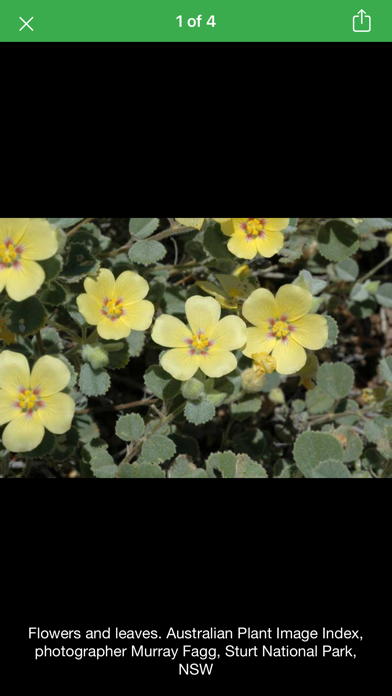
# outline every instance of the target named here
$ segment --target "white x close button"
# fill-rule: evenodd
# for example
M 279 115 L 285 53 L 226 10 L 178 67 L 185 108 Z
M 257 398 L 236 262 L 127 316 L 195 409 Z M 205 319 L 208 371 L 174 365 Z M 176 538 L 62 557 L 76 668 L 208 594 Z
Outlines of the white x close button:
M 30 18 L 27 22 L 21 17 L 18 18 L 23 22 L 23 26 L 18 30 L 21 31 L 27 26 L 31 31 L 34 31 L 32 27 L 28 24 L 32 21 L 33 17 Z

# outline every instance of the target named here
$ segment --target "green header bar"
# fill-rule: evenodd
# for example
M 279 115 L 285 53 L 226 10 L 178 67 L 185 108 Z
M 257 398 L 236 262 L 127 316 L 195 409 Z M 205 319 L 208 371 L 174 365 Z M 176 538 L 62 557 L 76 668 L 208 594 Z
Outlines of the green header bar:
M 362 0 L 331 0 L 327 3 L 321 3 L 316 0 L 217 0 L 63 0 L 3 0 L 0 4 L 0 41 L 4 41 L 107 42 L 223 41 L 238 42 L 379 42 L 392 41 L 392 0 L 366 0 L 363 7 Z

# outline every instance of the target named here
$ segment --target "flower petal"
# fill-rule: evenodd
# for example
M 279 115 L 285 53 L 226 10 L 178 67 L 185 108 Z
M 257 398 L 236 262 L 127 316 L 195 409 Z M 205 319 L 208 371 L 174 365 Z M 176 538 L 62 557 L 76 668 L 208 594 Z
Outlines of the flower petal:
M 62 360 L 49 356 L 43 356 L 34 365 L 31 375 L 30 385 L 32 389 L 39 389 L 39 395 L 44 398 L 60 392 L 68 385 L 71 376 L 68 368 Z
M 124 305 L 138 302 L 144 299 L 147 295 L 149 291 L 149 284 L 143 277 L 136 273 L 131 271 L 123 271 L 115 282 L 115 295 L 117 299 L 121 299 Z
M 6 392 L 2 389 L 0 389 L 0 426 L 1 426 L 9 422 L 15 418 L 20 414 L 20 408 L 15 408 L 15 400 L 10 393 Z
M 1 293 L 4 289 L 7 283 L 8 278 L 10 273 L 11 268 L 0 268 L 0 291 Z
M 266 230 L 266 237 L 264 238 L 259 237 L 256 240 L 257 249 L 259 254 L 266 258 L 270 258 L 279 252 L 283 248 L 284 244 L 284 235 L 280 232 L 274 231 L 270 232 Z
M 298 320 L 294 324 L 294 330 L 292 334 L 293 339 L 302 346 L 310 350 L 318 350 L 324 347 L 328 339 L 328 324 L 326 318 L 322 316 L 314 314 L 310 314 Z
M 58 250 L 58 243 L 56 233 L 47 220 L 38 218 L 36 219 L 29 219 L 27 227 L 20 241 L 24 248 L 22 252 L 22 259 L 35 260 L 45 260 L 55 255 Z
M 307 357 L 304 348 L 301 346 L 290 336 L 287 341 L 277 340 L 272 355 L 277 363 L 276 371 L 281 374 L 287 375 L 297 373 L 306 363 Z
M 243 320 L 236 316 L 232 315 L 233 316 L 227 316 L 220 321 L 219 322 L 211 336 L 210 339 L 214 341 L 214 351 L 215 347 L 230 351 L 244 347 L 247 341 L 246 330 L 246 325 Z
M 219 321 L 221 314 L 221 308 L 219 304 L 214 298 L 210 297 L 193 296 L 185 303 L 185 310 L 188 321 L 192 331 L 194 334 L 203 333 L 210 337 Z
M 266 323 L 260 327 L 254 328 L 248 328 L 246 332 L 247 334 L 247 342 L 246 346 L 243 350 L 244 355 L 251 358 L 253 354 L 261 353 L 265 353 L 269 354 L 275 347 L 277 340 L 276 338 L 271 338 L 268 336 L 270 329 L 270 325 Z
M 235 355 L 228 350 L 216 348 L 210 349 L 206 355 L 200 355 L 200 369 L 209 377 L 218 378 L 228 374 L 237 368 L 237 360 Z
M 28 389 L 30 382 L 30 368 L 26 357 L 22 354 L 6 350 L 0 354 L 0 382 L 1 388 L 13 398 L 17 398 L 19 391 Z
M 151 325 L 155 311 L 154 305 L 150 301 L 142 300 L 124 307 L 124 313 L 121 318 L 124 324 L 134 330 L 141 331 L 147 330 Z
M 22 301 L 36 294 L 36 293 L 43 283 L 45 279 L 45 274 L 43 269 L 38 263 L 22 258 L 19 268 L 11 267 L 6 283 L 6 289 L 10 298 L 18 302 Z
M 38 415 L 38 412 L 34 412 L 32 416 L 29 416 L 25 413 L 21 413 L 6 426 L 2 438 L 4 447 L 10 451 L 23 453 L 35 449 L 43 440 L 45 429 Z
M 240 258 L 249 259 L 254 259 L 258 253 L 257 244 L 254 238 L 249 240 L 244 231 L 238 231 L 233 234 L 230 239 L 228 243 L 228 248 L 231 253 Z
M 152 332 L 152 339 L 159 345 L 172 348 L 183 348 L 186 343 L 187 339 L 191 339 L 192 335 L 189 329 L 182 321 L 175 317 L 170 315 L 161 315 L 155 323 Z
M 45 398 L 45 407 L 38 410 L 38 414 L 44 426 L 51 432 L 58 435 L 63 434 L 70 430 L 75 411 L 75 402 L 70 396 L 64 393 L 58 393 Z
M 231 236 L 235 231 L 234 223 L 234 219 L 229 219 L 231 220 L 221 225 L 222 232 L 227 236 Z
M 115 290 L 115 279 L 113 273 L 107 269 L 101 269 L 97 278 L 86 278 L 84 284 L 85 292 L 96 297 L 102 305 L 104 299 L 113 299 Z
M 198 219 L 178 219 L 177 217 L 176 221 L 183 225 L 187 227 L 193 227 L 200 230 L 202 227 L 205 219 L 204 218 Z
M 13 240 L 11 241 L 15 244 L 19 243 L 28 225 L 30 219 L 26 218 L 0 218 L 0 243 L 1 243 L 8 238 Z
M 265 323 L 274 320 L 278 317 L 274 295 L 269 290 L 263 289 L 256 289 L 245 302 L 243 306 L 243 315 L 249 322 L 256 326 L 264 326 Z
M 131 328 L 124 322 L 122 317 L 113 321 L 105 316 L 102 315 L 97 327 L 98 334 L 103 338 L 107 340 L 119 340 L 125 338 L 131 334 Z
M 278 317 L 285 315 L 289 322 L 294 322 L 308 314 L 312 307 L 313 302 L 313 298 L 310 292 L 298 286 L 290 284 L 288 284 L 281 287 L 278 291 L 276 298 Z
M 100 321 L 102 317 L 102 311 L 103 303 L 99 301 L 95 295 L 83 293 L 77 297 L 77 304 L 80 312 L 88 323 L 91 325 L 97 325 Z
M 190 355 L 187 348 L 174 348 L 174 349 L 167 351 L 161 359 L 161 365 L 165 371 L 172 375 L 176 379 L 182 381 L 190 380 L 198 370 L 200 363 L 200 356 L 196 355 Z
M 280 232 L 286 229 L 289 225 L 290 219 L 286 218 L 280 219 L 266 218 L 265 229 L 268 232 Z

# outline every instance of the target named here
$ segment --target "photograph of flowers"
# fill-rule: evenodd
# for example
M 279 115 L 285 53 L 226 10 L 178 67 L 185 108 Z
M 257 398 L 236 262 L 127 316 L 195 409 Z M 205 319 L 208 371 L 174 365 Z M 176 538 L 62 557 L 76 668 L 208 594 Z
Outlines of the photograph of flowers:
M 225 219 L 147 218 L 0 218 L 0 478 L 388 478 L 392 477 L 392 219 L 374 218 L 229 218 Z

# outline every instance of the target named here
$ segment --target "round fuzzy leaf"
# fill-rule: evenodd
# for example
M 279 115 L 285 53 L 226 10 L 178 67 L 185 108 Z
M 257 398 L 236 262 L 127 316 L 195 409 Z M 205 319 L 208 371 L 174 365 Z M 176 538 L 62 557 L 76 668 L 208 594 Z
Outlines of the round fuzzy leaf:
M 359 237 L 358 233 L 345 223 L 338 220 L 334 220 L 327 223 L 320 229 L 319 238 L 319 250 L 324 257 L 331 261 L 339 262 L 349 258 L 359 249 Z
M 392 357 L 389 357 L 380 361 L 380 374 L 382 378 L 385 382 L 389 382 L 392 383 Z
M 66 299 L 66 291 L 60 283 L 54 281 L 54 282 L 49 283 L 48 287 L 43 291 L 41 298 L 42 302 L 49 305 L 54 306 L 58 306 L 64 303 Z
M 326 413 L 330 412 L 334 405 L 335 399 L 328 394 L 323 391 L 318 385 L 315 389 L 311 390 L 306 393 L 306 404 L 310 415 L 317 415 Z
M 118 478 L 165 478 L 165 473 L 157 464 L 153 464 L 139 461 L 133 464 L 120 464 L 118 471 Z
M 86 245 L 79 243 L 71 243 L 68 252 L 68 257 L 62 271 L 62 277 L 68 282 L 75 282 L 88 275 L 97 271 L 99 267 L 99 263 Z
M 194 402 L 188 401 L 185 408 L 184 414 L 189 423 L 196 425 L 201 425 L 211 420 L 215 415 L 215 406 L 208 400 L 203 400 L 198 402 Z
M 351 478 L 351 475 L 347 467 L 338 460 L 327 460 L 320 463 L 314 470 L 312 474 L 311 478 Z
M 46 260 L 42 260 L 38 262 L 43 268 L 45 273 L 46 281 L 49 281 L 57 278 L 61 272 L 62 266 L 62 259 L 60 255 L 56 255 Z
M 65 228 L 72 227 L 76 225 L 84 219 L 85 218 L 48 218 L 49 222 L 56 228 Z
M 215 259 L 226 259 L 232 261 L 235 259 L 228 249 L 227 245 L 229 238 L 223 234 L 219 224 L 213 224 L 208 227 L 204 234 L 203 245 L 207 252 Z
M 131 235 L 134 236 L 140 240 L 146 239 L 155 232 L 159 225 L 159 218 L 132 218 L 130 221 L 129 230 Z
M 173 464 L 168 473 L 168 478 L 207 478 L 207 472 L 203 469 L 199 469 L 189 460 L 187 456 L 180 455 L 176 458 Z
M 328 325 L 328 340 L 325 346 L 327 348 L 337 344 L 337 340 L 339 335 L 339 328 L 337 323 L 330 315 L 325 315 Z
M 154 365 L 147 370 L 144 376 L 145 383 L 149 391 L 159 398 L 165 400 L 173 399 L 180 392 L 181 386 L 181 382 L 175 380 L 164 370 L 160 366 Z
M 166 437 L 157 435 L 158 436 L 151 437 L 143 444 L 142 451 L 142 458 L 143 462 L 154 464 L 162 463 L 172 458 L 176 452 L 176 447 L 173 441 Z
M 376 298 L 380 305 L 387 308 L 392 308 L 392 283 L 383 283 L 378 289 L 376 293 Z
M 4 313 L 10 316 L 7 328 L 13 333 L 25 336 L 35 333 L 44 326 L 46 322 L 47 314 L 44 305 L 39 301 L 37 297 L 31 297 L 21 302 L 10 301 L 5 307 Z
M 143 418 L 137 414 L 128 414 L 119 418 L 116 425 L 116 433 L 118 437 L 127 442 L 139 440 L 143 435 L 145 427 Z
M 78 431 L 76 427 L 72 427 L 68 432 L 63 435 L 56 436 L 56 442 L 55 447 L 50 456 L 53 461 L 58 462 L 64 461 L 68 459 L 73 456 L 77 448 L 79 439 L 78 435 Z
M 87 396 L 99 396 L 105 394 L 110 387 L 110 378 L 107 372 L 103 369 L 95 370 L 87 363 L 82 366 L 79 378 L 79 385 L 82 392 Z
M 219 452 L 211 455 L 206 462 L 208 477 L 213 478 L 217 477 L 215 471 L 221 472 L 222 478 L 267 478 L 266 472 L 262 466 L 251 460 L 249 456 L 245 454 L 235 454 L 230 451 L 221 453 Z
M 167 252 L 165 246 L 158 241 L 154 240 L 146 240 L 144 241 L 140 241 L 132 246 L 129 252 L 129 258 L 134 263 L 145 266 L 152 265 L 164 258 Z
M 344 426 L 340 426 L 333 434 L 342 445 L 344 450 L 344 457 L 343 461 L 346 463 L 356 462 L 360 457 L 363 451 L 363 442 L 360 436 L 354 431 L 348 427 Z
M 328 363 L 321 366 L 318 373 L 318 385 L 323 391 L 334 399 L 342 399 L 348 396 L 354 385 L 355 375 L 351 367 L 343 363 Z
M 118 472 L 118 467 L 114 463 L 114 461 L 110 454 L 103 448 L 98 448 L 95 452 L 92 457 L 91 462 L 91 469 L 95 477 L 100 478 L 115 478 Z
M 130 336 L 126 339 L 128 344 L 129 350 L 129 357 L 137 357 L 141 355 L 145 343 L 146 337 L 144 332 L 132 330 Z
M 354 282 L 357 280 L 359 273 L 359 266 L 357 262 L 353 259 L 347 259 L 340 262 L 336 265 L 335 270 L 337 275 L 340 280 L 348 282 Z
M 343 447 L 336 438 L 329 434 L 307 431 L 299 436 L 296 441 L 294 448 L 294 457 L 298 467 L 305 477 L 311 478 L 314 471 L 320 463 L 330 459 L 338 461 L 343 463 Z

